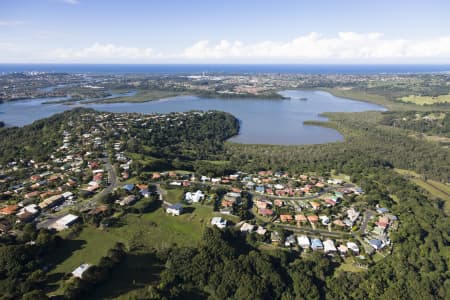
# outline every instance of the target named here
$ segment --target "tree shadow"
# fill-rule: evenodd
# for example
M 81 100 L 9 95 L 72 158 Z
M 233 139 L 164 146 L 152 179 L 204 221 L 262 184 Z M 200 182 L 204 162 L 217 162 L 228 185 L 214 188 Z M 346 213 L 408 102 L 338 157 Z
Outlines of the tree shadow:
M 183 214 L 190 214 L 194 212 L 196 208 L 191 206 L 187 206 L 189 207 L 184 207 L 183 210 Z
M 70 257 L 76 251 L 83 248 L 87 241 L 81 240 L 70 240 L 63 240 L 60 245 L 48 253 L 43 257 L 43 268 L 48 271 L 48 273 L 46 281 L 47 283 L 47 291 L 50 292 L 56 290 L 58 287 L 58 283 L 66 274 L 60 272 L 56 273 L 52 273 L 50 272 L 59 265 Z
M 102 284 L 96 287 L 85 299 L 115 298 L 136 289 L 142 288 L 150 284 L 155 284 L 159 281 L 161 272 L 164 268 L 162 262 L 160 262 L 155 253 L 129 253 L 122 262 L 113 269 L 109 278 Z

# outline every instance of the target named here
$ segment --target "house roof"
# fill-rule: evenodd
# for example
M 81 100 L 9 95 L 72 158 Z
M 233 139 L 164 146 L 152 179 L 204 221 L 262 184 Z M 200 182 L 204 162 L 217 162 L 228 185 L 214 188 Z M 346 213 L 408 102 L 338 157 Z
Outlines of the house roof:
M 18 211 L 19 207 L 18 205 L 14 204 L 13 205 L 9 205 L 0 209 L 0 214 L 6 215 L 10 215 Z
M 181 207 L 183 207 L 181 203 L 177 203 L 175 204 L 170 206 L 167 208 L 172 209 L 179 210 L 183 208 Z
M 314 248 L 322 248 L 323 246 L 322 241 L 319 239 L 315 238 L 311 240 L 311 247 Z
M 122 187 L 122 188 L 128 191 L 130 191 L 134 189 L 134 184 L 127 184 Z
M 308 219 L 304 216 L 306 215 L 301 214 L 297 214 L 296 216 L 295 214 L 295 220 L 298 221 L 305 221 Z
M 306 218 L 311 222 L 318 222 L 319 219 L 318 216 L 314 215 L 311 215 Z
M 269 216 L 273 215 L 273 210 L 271 209 L 266 209 L 262 208 L 258 210 L 259 214 Z
M 382 242 L 380 240 L 376 239 L 371 239 L 373 240 L 369 240 L 369 244 L 374 247 L 374 248 L 379 249 L 382 247 Z

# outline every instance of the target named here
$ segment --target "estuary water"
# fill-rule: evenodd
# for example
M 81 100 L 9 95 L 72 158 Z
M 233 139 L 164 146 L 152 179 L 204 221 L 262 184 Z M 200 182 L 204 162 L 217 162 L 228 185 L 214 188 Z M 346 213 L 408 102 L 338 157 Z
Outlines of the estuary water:
M 159 113 L 180 112 L 195 110 L 217 110 L 231 113 L 240 120 L 241 126 L 239 134 L 229 140 L 233 142 L 249 144 L 270 144 L 291 145 L 314 144 L 343 141 L 343 136 L 335 130 L 318 126 L 303 125 L 303 122 L 309 120 L 326 121 L 327 119 L 319 115 L 324 112 L 357 112 L 373 110 L 380 111 L 387 110 L 383 107 L 374 104 L 337 97 L 323 91 L 311 91 L 295 90 L 281 92 L 283 96 L 291 97 L 291 99 L 230 99 L 200 98 L 192 96 L 182 96 L 141 103 L 79 104 L 74 105 L 54 104 L 42 104 L 43 102 L 60 100 L 56 98 L 23 100 L 0 104 L 0 120 L 4 121 L 7 126 L 23 126 L 32 122 L 75 107 L 89 107 L 100 111 L 117 112 Z

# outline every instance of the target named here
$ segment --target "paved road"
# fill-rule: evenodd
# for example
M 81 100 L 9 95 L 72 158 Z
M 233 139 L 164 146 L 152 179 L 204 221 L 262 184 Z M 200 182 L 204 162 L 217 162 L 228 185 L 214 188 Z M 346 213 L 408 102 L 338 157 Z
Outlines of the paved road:
M 361 224 L 360 231 L 361 234 L 365 234 L 366 232 L 366 228 L 368 223 L 372 216 L 376 214 L 374 211 L 370 210 L 366 210 L 364 213 L 363 220 Z
M 277 224 L 276 226 L 279 227 L 295 232 L 303 233 L 308 234 L 326 236 L 336 238 L 343 238 L 348 237 L 353 235 L 351 233 L 341 232 L 329 232 L 328 230 L 322 229 L 315 229 L 309 228 L 299 227 L 292 225 Z
M 113 167 L 110 162 L 109 158 L 104 158 L 105 168 L 108 173 L 108 177 L 109 185 L 99 193 L 94 196 L 85 206 L 91 206 L 96 204 L 101 198 L 105 196 L 116 188 L 118 183 L 117 181 L 117 177 Z
M 105 168 L 108 174 L 109 185 L 99 193 L 94 196 L 87 202 L 80 203 L 73 206 L 74 209 L 78 210 L 82 210 L 92 208 L 96 205 L 101 198 L 111 192 L 116 188 L 118 183 L 116 174 L 113 167 L 110 162 L 109 158 L 104 158 Z M 59 218 L 63 216 L 67 212 L 63 211 L 55 212 L 56 213 L 42 212 L 41 217 L 45 217 L 46 219 L 42 221 L 37 224 L 37 228 L 47 228 Z

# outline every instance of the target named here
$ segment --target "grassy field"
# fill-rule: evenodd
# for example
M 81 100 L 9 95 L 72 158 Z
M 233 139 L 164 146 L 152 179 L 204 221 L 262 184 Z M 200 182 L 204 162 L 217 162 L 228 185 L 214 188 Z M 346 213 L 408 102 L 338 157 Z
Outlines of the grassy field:
M 354 273 L 359 272 L 363 272 L 366 270 L 362 268 L 357 266 L 355 263 L 355 262 L 354 258 L 348 258 L 336 269 L 335 274 L 339 274 L 341 272 L 350 272 Z
M 444 202 L 444 213 L 450 217 L 450 185 L 445 184 L 440 182 L 428 179 L 426 180 L 418 174 L 412 171 L 399 169 L 394 169 L 399 173 L 409 177 L 411 181 L 412 181 L 420 187 L 427 191 L 433 197 L 442 199 Z
M 147 260 L 152 261 L 151 253 L 153 249 L 162 249 L 172 247 L 176 245 L 183 246 L 194 246 L 198 244 L 203 233 L 204 227 L 208 224 L 213 213 L 211 207 L 197 205 L 186 207 L 186 212 L 180 216 L 168 216 L 161 207 L 153 212 L 140 215 L 134 214 L 128 214 L 122 217 L 117 225 L 102 230 L 87 224 L 76 238 L 65 241 L 62 247 L 49 255 L 47 259 L 50 265 L 55 267 L 49 273 L 50 282 L 55 288 L 48 294 L 52 296 L 62 294 L 63 275 L 70 272 L 83 263 L 97 264 L 101 257 L 105 256 L 108 250 L 113 247 L 115 243 L 120 242 L 124 243 L 128 249 L 133 249 L 128 263 L 120 267 L 130 271 L 140 266 L 145 269 L 141 269 L 142 275 L 137 274 L 133 285 L 140 282 L 144 284 L 145 274 L 143 274 L 147 267 L 151 269 L 156 266 L 146 264 Z M 118 290 L 125 290 L 130 286 L 130 282 L 118 286 Z M 120 279 L 119 272 L 116 277 L 112 277 L 112 284 Z M 150 270 L 148 278 L 152 278 Z M 179 192 L 181 190 L 173 190 Z
M 183 198 L 184 191 L 181 189 L 169 189 L 165 190 L 164 200 L 173 204 L 180 202 Z
M 450 95 L 440 95 L 436 97 L 427 96 L 423 96 L 411 95 L 409 96 L 400 98 L 399 100 L 403 102 L 412 103 L 414 104 L 423 106 L 424 105 L 430 105 L 440 103 L 450 103 Z
M 126 102 L 135 103 L 146 102 L 165 98 L 178 96 L 184 94 L 181 92 L 170 91 L 158 90 L 153 90 L 149 91 L 139 91 L 136 95 L 132 96 L 126 96 L 111 98 L 110 99 L 96 100 L 88 101 L 94 103 L 115 103 Z
M 123 262 L 113 269 L 109 279 L 103 284 L 98 286 L 86 299 L 129 299 L 129 292 L 137 289 L 144 288 L 150 284 L 155 285 L 159 280 L 159 275 L 164 267 L 158 260 L 153 253 L 129 253 Z
M 321 90 L 331 93 L 335 96 L 340 97 L 373 103 L 381 105 L 386 107 L 390 110 L 397 110 L 401 111 L 412 110 L 425 110 L 423 111 L 431 110 L 431 108 L 424 107 L 413 103 L 402 102 L 398 101 L 392 101 L 381 95 L 371 94 L 361 91 L 350 89 L 328 88 L 321 88 Z

